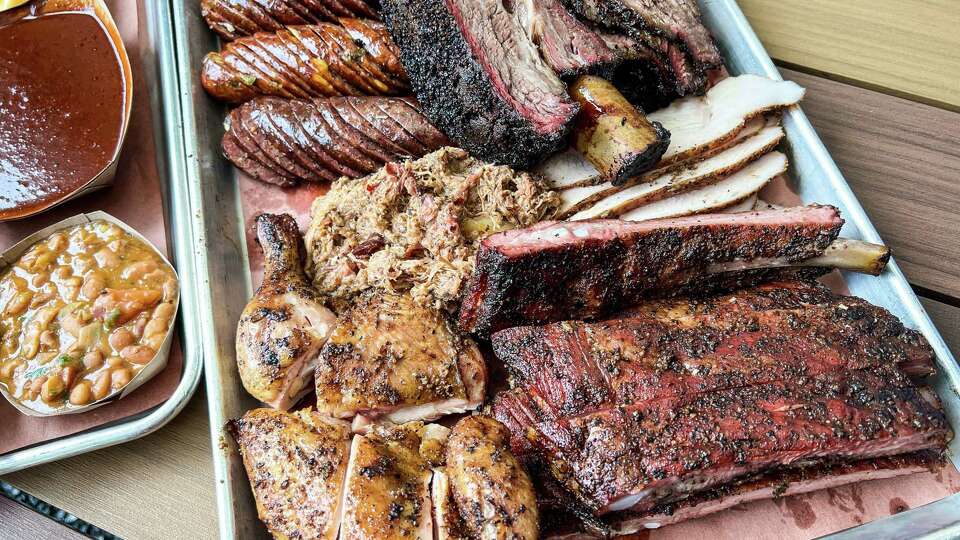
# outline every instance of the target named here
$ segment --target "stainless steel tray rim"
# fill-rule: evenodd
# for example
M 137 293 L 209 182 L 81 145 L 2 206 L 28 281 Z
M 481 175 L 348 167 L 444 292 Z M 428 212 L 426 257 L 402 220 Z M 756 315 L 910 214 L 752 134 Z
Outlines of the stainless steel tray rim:
M 203 185 L 215 185 L 220 189 L 235 187 L 237 183 L 202 175 L 216 175 L 221 170 L 208 162 L 217 160 L 214 137 L 218 141 L 222 130 L 202 115 L 210 113 L 209 100 L 195 86 L 195 75 L 192 64 L 211 48 L 212 38 L 204 26 L 194 5 L 176 2 L 174 6 L 174 23 L 177 33 L 186 144 L 197 153 L 189 165 L 192 186 L 191 197 L 197 211 L 195 225 L 202 235 L 236 235 L 230 224 L 213 226 L 206 222 L 206 210 L 235 211 L 240 212 L 239 199 L 230 199 L 235 193 L 216 192 L 215 199 L 206 201 L 211 207 L 204 210 Z M 791 177 L 802 179 L 812 175 L 818 176 L 816 182 L 801 181 L 799 187 L 802 200 L 828 202 L 838 206 L 847 222 L 842 232 L 845 236 L 881 243 L 880 237 L 802 110 L 795 106 L 785 112 L 783 124 L 788 133 L 787 147 L 791 156 Z M 244 538 L 265 533 L 257 520 L 245 474 L 229 461 L 237 459 L 228 440 L 224 445 L 220 423 L 224 419 L 224 400 L 236 405 L 235 389 L 224 389 L 218 372 L 220 355 L 232 360 L 232 351 L 218 350 L 212 339 L 205 343 L 215 471 L 221 539 Z M 944 399 L 951 426 L 960 427 L 960 399 L 955 393 L 960 384 L 960 370 L 895 261 L 891 261 L 881 278 L 844 273 L 850 291 L 890 310 L 907 324 L 923 332 L 936 352 L 940 373 L 935 382 L 937 391 Z M 778 80 L 782 77 L 734 0 L 699 0 L 703 8 L 705 22 L 719 39 L 729 65 L 733 73 L 756 73 Z M 960 511 L 960 496 L 955 495 L 912 510 L 831 535 L 837 539 L 882 538 L 960 538 L 960 519 L 950 519 Z M 930 527 L 904 536 L 902 523 L 913 525 L 921 522 L 930 523 Z M 249 270 L 244 263 L 241 276 L 230 277 L 245 280 L 241 288 L 251 291 Z M 954 440 L 948 451 L 954 464 L 958 464 L 960 441 Z M 246 244 L 241 241 L 231 256 L 241 255 L 246 262 Z M 212 295 L 202 300 L 212 306 Z M 235 286 L 230 289 L 235 295 L 239 288 Z
M 168 2 L 147 0 L 145 25 L 157 54 L 161 96 L 159 102 L 165 104 L 163 121 L 158 125 L 157 143 L 164 150 L 157 154 L 159 159 L 168 159 L 166 171 L 171 207 L 169 212 L 174 261 L 180 278 L 181 293 L 180 326 L 180 343 L 183 360 L 181 378 L 173 394 L 164 402 L 132 420 L 122 419 L 107 427 L 100 427 L 5 454 L 0 457 L 0 475 L 70 457 L 130 441 L 150 434 L 161 428 L 181 412 L 197 389 L 203 367 L 201 347 L 196 323 L 197 267 L 192 262 L 190 239 L 194 230 L 189 219 L 177 219 L 178 215 L 190 213 L 183 190 L 189 183 L 183 163 L 185 152 L 179 103 L 179 79 L 174 68 L 176 61 L 169 6 Z

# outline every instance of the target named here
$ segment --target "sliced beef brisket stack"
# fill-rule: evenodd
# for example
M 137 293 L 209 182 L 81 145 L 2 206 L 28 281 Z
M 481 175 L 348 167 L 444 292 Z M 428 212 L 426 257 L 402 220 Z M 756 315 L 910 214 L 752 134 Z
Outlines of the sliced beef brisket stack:
M 722 66 L 723 60 L 708 30 L 703 26 L 697 0 L 565 0 L 574 13 L 607 29 L 627 33 L 638 45 L 638 55 L 654 66 L 657 73 L 661 92 L 677 96 L 702 93 L 706 89 L 708 71 Z
M 566 137 L 578 108 L 568 95 L 564 84 L 544 61 L 515 16 L 505 8 L 501 0 L 483 0 L 471 2 L 464 0 L 387 0 L 382 3 L 382 15 L 401 52 L 401 60 L 410 78 L 412 88 L 425 114 L 458 145 L 483 159 L 522 168 L 528 166 L 566 144 Z

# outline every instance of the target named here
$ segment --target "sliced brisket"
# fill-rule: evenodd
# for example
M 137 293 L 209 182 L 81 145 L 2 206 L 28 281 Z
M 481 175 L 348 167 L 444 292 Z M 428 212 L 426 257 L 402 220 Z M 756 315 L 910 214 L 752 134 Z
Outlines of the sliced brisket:
M 532 227 L 495 234 L 481 241 L 475 268 L 460 310 L 460 328 L 482 336 L 504 328 L 524 324 L 594 317 L 610 313 L 646 298 L 707 291 L 720 287 L 736 287 L 784 276 L 781 271 L 759 270 L 708 275 L 705 270 L 713 263 L 781 256 L 796 262 L 820 255 L 837 236 L 843 222 L 834 206 L 812 206 L 761 212 L 693 216 L 641 222 L 602 220 L 575 222 L 545 222 Z
M 559 0 L 514 0 L 512 8 L 515 14 L 531 39 L 538 45 L 544 60 L 554 71 L 563 76 L 587 73 L 608 73 L 626 57 L 630 55 L 632 47 L 630 38 L 613 34 L 603 35 L 568 12 Z
M 608 28 L 623 31 L 643 44 L 648 53 L 652 53 L 651 62 L 656 65 L 664 92 L 681 96 L 691 93 L 700 93 L 705 90 L 708 71 L 722 65 L 723 60 L 709 32 L 702 24 L 697 0 L 565 0 L 572 10 L 583 18 Z
M 565 86 L 545 62 L 516 17 L 506 9 L 500 0 L 484 0 L 472 2 L 465 0 L 384 0 L 382 4 L 383 16 L 401 52 L 401 58 L 411 80 L 411 85 L 427 117 L 460 146 L 483 159 L 523 168 L 561 147 L 578 109 L 566 92 Z

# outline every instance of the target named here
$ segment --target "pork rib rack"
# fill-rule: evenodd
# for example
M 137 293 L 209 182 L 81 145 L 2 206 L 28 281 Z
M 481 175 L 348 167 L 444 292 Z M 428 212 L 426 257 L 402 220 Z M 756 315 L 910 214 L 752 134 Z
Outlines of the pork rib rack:
M 906 328 L 891 314 L 860 299 L 836 295 L 816 282 L 787 281 L 767 284 L 727 295 L 647 302 L 611 319 L 591 323 L 575 321 L 507 329 L 492 335 L 493 350 L 509 370 L 514 388 L 496 396 L 493 414 L 513 431 L 512 447 L 520 455 L 540 454 L 555 477 L 595 515 L 628 510 L 642 514 L 701 492 L 791 467 L 833 464 L 927 450 L 941 451 L 952 435 L 936 395 L 916 381 L 933 372 L 933 352 L 920 333 Z
M 756 260 L 798 262 L 818 256 L 836 239 L 843 222 L 836 207 L 810 206 L 751 213 L 701 215 L 633 223 L 615 220 L 597 220 L 577 222 L 543 222 L 532 227 L 495 234 L 484 239 L 479 248 L 474 271 L 459 313 L 461 330 L 482 335 L 515 325 L 599 316 L 648 298 L 723 287 L 735 288 L 783 273 L 780 269 L 759 268 L 730 272 L 710 272 L 720 264 Z

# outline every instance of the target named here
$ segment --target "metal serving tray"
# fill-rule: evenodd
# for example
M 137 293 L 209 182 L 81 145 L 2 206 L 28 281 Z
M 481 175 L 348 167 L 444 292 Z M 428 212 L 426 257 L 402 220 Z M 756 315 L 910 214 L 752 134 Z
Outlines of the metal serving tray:
M 205 336 L 206 375 L 221 539 L 265 537 L 266 533 L 257 516 L 249 485 L 237 450 L 222 428 L 226 422 L 258 404 L 242 390 L 235 365 L 234 340 L 236 320 L 252 293 L 239 191 L 234 170 L 218 150 L 226 108 L 207 97 L 200 85 L 198 75 L 203 55 L 218 48 L 218 40 L 202 21 L 197 2 L 174 2 L 173 13 L 181 84 L 185 142 L 189 153 L 187 163 L 197 251 L 198 276 L 201 283 L 200 324 Z M 802 111 L 795 108 L 784 114 L 792 176 L 799 182 L 801 199 L 836 205 L 846 220 L 843 235 L 880 243 L 881 239 Z M 881 278 L 846 274 L 850 292 L 891 310 L 909 326 L 922 330 L 936 351 L 939 370 L 934 386 L 943 400 L 952 427 L 960 434 L 960 370 L 895 262 L 891 262 Z M 701 0 L 705 22 L 719 41 L 732 74 L 756 73 L 780 80 L 778 72 L 734 0 Z M 960 498 L 956 496 L 833 535 L 837 538 L 950 538 L 960 536 Z M 950 444 L 950 458 L 957 466 L 960 437 Z
M 173 394 L 166 402 L 138 414 L 72 435 L 35 445 L 0 456 L 0 475 L 130 441 L 154 432 L 175 417 L 185 406 L 197 388 L 203 366 L 198 319 L 196 269 L 192 262 L 194 256 L 193 223 L 187 195 L 188 176 L 185 167 L 186 154 L 181 123 L 175 53 L 169 3 L 162 1 L 138 0 L 136 6 L 148 32 L 141 37 L 141 53 L 144 64 L 143 74 L 153 92 L 150 98 L 155 127 L 159 176 L 166 181 L 165 203 L 168 213 L 170 238 L 172 246 L 171 258 L 180 278 L 181 294 L 178 329 L 183 356 L 181 379 Z

